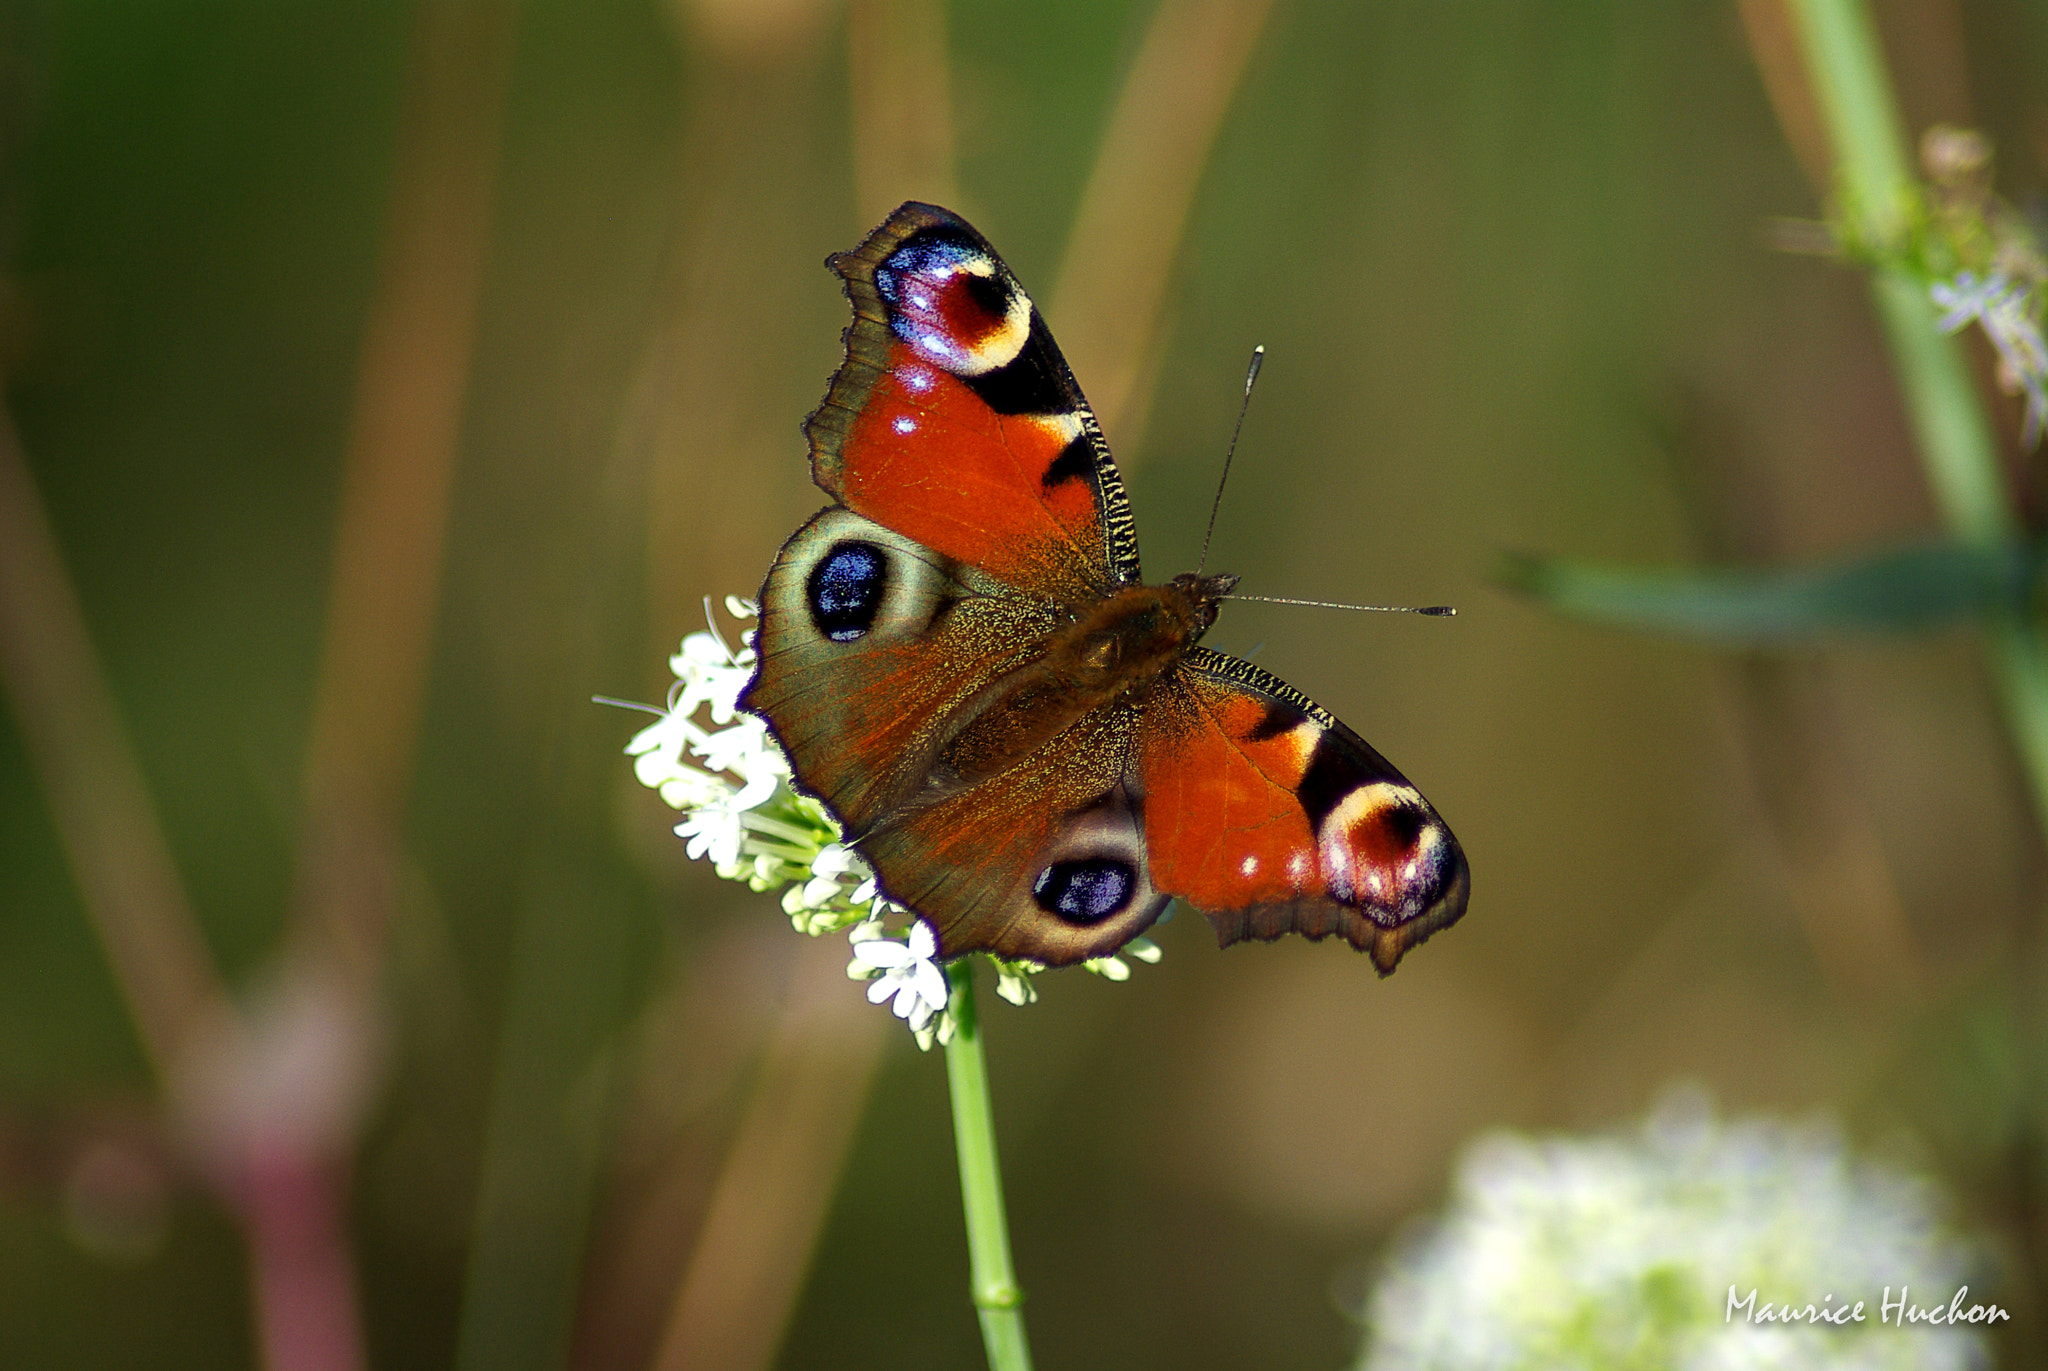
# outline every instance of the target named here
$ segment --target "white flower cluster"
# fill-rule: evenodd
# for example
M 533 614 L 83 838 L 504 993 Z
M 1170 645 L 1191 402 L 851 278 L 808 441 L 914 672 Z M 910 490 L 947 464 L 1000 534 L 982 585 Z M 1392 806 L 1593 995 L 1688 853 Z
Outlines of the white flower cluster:
M 2031 282 L 2016 281 L 2000 270 L 1981 275 L 1964 269 L 1948 279 L 1934 280 L 1928 289 L 1935 304 L 1944 311 L 1939 327 L 1953 333 L 1973 322 L 1980 323 L 1999 357 L 1999 380 L 2009 393 L 2024 394 L 2026 403 L 2024 442 L 2031 447 L 2038 441 L 2048 420 L 2048 341 L 2044 341 L 2036 292 Z
M 937 960 L 934 930 L 881 896 L 873 873 L 855 850 L 842 843 L 840 829 L 823 805 L 791 788 L 788 760 L 763 722 L 738 710 L 737 701 L 755 665 L 751 629 L 734 650 L 712 621 L 709 631 L 690 634 L 669 662 L 677 678 L 664 711 L 626 746 L 639 780 L 685 816 L 676 829 L 691 859 L 708 858 L 722 878 L 746 881 L 754 891 L 783 890 L 782 905 L 797 930 L 814 936 L 849 928 L 853 957 L 848 976 L 868 982 L 871 1002 L 889 1001 L 924 1047 L 949 1040 L 953 1031 L 946 975 Z M 1036 1001 L 1036 963 L 992 958 L 998 972 L 998 995 L 1018 1006 Z M 1087 969 L 1112 980 L 1127 980 L 1130 967 L 1118 956 L 1085 962 Z M 752 602 L 728 595 L 724 607 L 735 620 L 750 620 L 759 612 Z M 1160 959 L 1157 945 L 1139 937 L 1122 951 L 1148 963 Z M 884 919 L 908 919 L 908 932 L 901 938 L 888 932 Z
M 1770 1122 L 1718 1123 L 1702 1096 L 1669 1096 L 1635 1137 L 1530 1139 L 1501 1135 L 1475 1144 L 1461 1163 L 1449 1209 L 1433 1228 L 1398 1250 L 1366 1309 L 1370 1334 L 1359 1371 L 1598 1371 L 1603 1368 L 1667 1368 L 1671 1371 L 1963 1371 L 1988 1365 L 1987 1343 L 1975 1327 L 1902 1320 L 1902 1302 L 1945 1307 L 1970 1276 L 1970 1251 L 1941 1230 L 1937 1197 L 1926 1181 L 1851 1158 L 1831 1131 Z M 1814 1320 L 1805 1307 L 1839 1311 L 1861 1300 L 1863 1320 Z M 1989 1303 L 1978 1289 L 1960 1304 Z

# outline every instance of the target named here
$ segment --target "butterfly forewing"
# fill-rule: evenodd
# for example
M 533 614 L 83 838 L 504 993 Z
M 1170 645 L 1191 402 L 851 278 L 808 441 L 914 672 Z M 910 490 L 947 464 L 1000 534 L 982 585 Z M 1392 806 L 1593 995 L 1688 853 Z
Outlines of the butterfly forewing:
M 1069 604 L 1140 579 L 1128 502 L 1098 425 L 1035 307 L 986 240 L 956 215 L 915 202 L 901 208 L 856 250 L 829 258 L 855 308 L 845 358 L 822 405 L 806 423 L 816 482 L 845 505 L 955 560 L 979 567 L 1022 590 Z

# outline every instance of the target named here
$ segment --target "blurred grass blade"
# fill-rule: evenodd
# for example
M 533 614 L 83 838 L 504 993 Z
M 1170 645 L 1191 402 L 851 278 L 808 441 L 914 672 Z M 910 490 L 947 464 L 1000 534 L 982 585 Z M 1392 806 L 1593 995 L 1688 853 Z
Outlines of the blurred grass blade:
M 1070 233 L 1060 274 L 1047 300 L 1066 355 L 1076 374 L 1087 379 L 1089 399 L 1102 425 L 1118 443 L 1119 459 L 1127 469 L 1140 457 L 1139 444 L 1162 339 L 1167 287 L 1202 173 L 1248 63 L 1264 32 L 1272 0 L 1160 0 L 1141 47 L 1121 87 Z
M 382 256 L 361 346 L 305 776 L 305 803 L 293 906 L 302 931 L 324 941 L 366 988 L 376 983 L 396 880 L 398 842 L 432 656 L 448 510 L 468 393 L 517 12 L 513 0 L 423 0 L 416 10 Z
M 562 825 L 537 842 L 523 886 L 474 1222 L 455 1362 L 456 1371 L 551 1371 L 565 1364 L 571 1340 L 587 1230 L 612 1090 L 612 1040 L 619 1027 L 633 953 L 633 893 L 601 856 L 602 840 Z
M 0 694 L 11 708 L 90 920 L 159 1082 L 170 1088 L 191 1033 L 208 1019 L 230 1013 L 227 993 L 188 898 L 117 705 L 92 643 L 88 624 L 15 429 L 11 411 L 0 404 Z
M 2011 610 L 2026 603 L 2042 555 L 2036 545 L 2019 543 L 1976 546 L 1944 542 L 1893 549 L 1852 561 L 1774 571 L 1653 571 L 1564 562 L 1526 555 L 1511 557 L 1499 568 L 1499 580 L 1563 614 L 1619 626 L 1741 643 L 1779 642 L 1846 634 L 1922 632 Z
M 844 944 L 838 939 L 806 940 L 783 953 L 791 963 L 782 1012 L 766 1046 L 758 1076 L 723 1161 L 693 1252 L 679 1281 L 652 1371 L 764 1371 L 772 1365 L 805 1280 L 885 1045 L 884 1033 L 895 1020 L 876 1013 L 860 993 L 849 993 Z
M 938 0 L 853 0 L 847 11 L 849 91 L 854 135 L 852 140 L 857 216 L 863 227 L 881 222 L 900 202 L 913 198 L 951 206 L 960 198 L 954 172 L 954 119 L 947 7 Z

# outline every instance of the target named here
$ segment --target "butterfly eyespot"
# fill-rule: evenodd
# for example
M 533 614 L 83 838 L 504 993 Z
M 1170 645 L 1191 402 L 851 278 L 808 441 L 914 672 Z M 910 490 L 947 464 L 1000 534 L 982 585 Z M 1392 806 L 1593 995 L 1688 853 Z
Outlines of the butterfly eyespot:
M 1443 830 L 1411 788 L 1379 783 L 1358 787 L 1343 797 L 1323 822 L 1318 836 L 1319 856 L 1333 896 L 1342 902 L 1365 908 L 1377 922 L 1393 927 L 1436 902 L 1448 878 L 1449 844 Z
M 1127 907 L 1137 887 L 1137 870 L 1128 862 L 1114 858 L 1099 857 L 1057 862 L 1042 870 L 1032 892 L 1040 907 L 1071 923 L 1094 924 Z
M 942 232 L 915 236 L 903 243 L 873 270 L 876 290 L 888 308 L 888 327 L 921 358 L 959 377 L 980 377 L 1004 367 L 1021 353 L 1030 335 L 1031 305 L 993 258 L 963 236 Z M 1043 397 L 1034 395 L 1028 413 L 1044 409 Z M 1012 408 L 1001 412 L 1028 412 Z
M 905 242 L 875 269 L 874 278 L 879 295 L 891 306 L 930 309 L 935 304 L 935 288 L 946 283 L 957 273 L 965 272 L 986 277 L 992 274 L 992 266 L 972 245 L 957 237 L 940 235 L 918 235 Z
M 888 580 L 889 562 L 883 549 L 869 542 L 849 541 L 834 546 L 813 568 L 807 582 L 807 602 L 817 630 L 832 642 L 852 642 L 868 634 L 880 609 Z
M 964 287 L 969 297 L 982 314 L 992 320 L 1001 320 L 1009 313 L 1012 301 L 1011 293 L 1002 281 L 991 275 L 983 275 L 970 272 L 965 276 Z

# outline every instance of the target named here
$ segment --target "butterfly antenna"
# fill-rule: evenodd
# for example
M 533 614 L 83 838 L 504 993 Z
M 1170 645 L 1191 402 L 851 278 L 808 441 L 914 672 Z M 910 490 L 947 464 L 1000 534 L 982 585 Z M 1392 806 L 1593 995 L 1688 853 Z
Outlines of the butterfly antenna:
M 1416 606 L 1404 606 L 1362 605 L 1289 598 L 1230 594 L 1218 598 L 1229 600 L 1258 602 L 1328 608 L 1367 612 L 1388 612 L 1409 613 L 1431 617 L 1453 617 L 1458 613 L 1452 605 Z
M 1206 565 L 1206 558 L 1218 513 L 1224 488 L 1247 411 L 1252 391 L 1263 364 L 1265 352 L 1263 345 L 1257 345 L 1254 349 L 1248 366 L 1241 403 L 1215 496 L 1196 573 L 1198 577 Z

